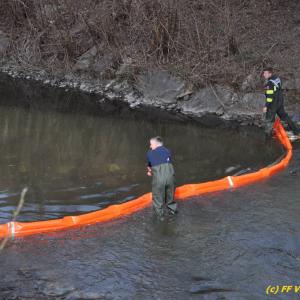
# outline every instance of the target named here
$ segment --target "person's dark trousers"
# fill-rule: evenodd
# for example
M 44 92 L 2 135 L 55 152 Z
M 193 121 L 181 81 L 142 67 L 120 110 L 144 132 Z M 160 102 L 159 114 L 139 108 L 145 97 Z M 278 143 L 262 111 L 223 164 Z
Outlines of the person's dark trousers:
M 277 111 L 279 118 L 287 123 L 289 129 L 296 135 L 298 135 L 300 132 L 299 128 L 296 125 L 285 111 L 284 107 L 282 104 Z
M 156 213 L 159 217 L 162 217 L 164 213 L 164 203 L 169 211 L 173 213 L 177 212 L 177 204 L 174 200 L 175 182 L 174 169 L 171 163 L 167 163 L 163 164 L 153 167 L 152 168 L 152 177 L 153 175 L 152 184 L 152 192 L 153 206 Z
M 277 110 L 275 110 L 271 108 L 267 110 L 266 117 L 265 128 L 265 132 L 268 137 L 271 136 L 273 127 L 273 124 L 275 120 L 276 114 L 278 115 L 281 120 L 286 122 L 288 126 L 289 129 L 296 135 L 298 135 L 300 132 L 299 128 L 296 125 L 285 111 L 283 104 L 281 104 Z

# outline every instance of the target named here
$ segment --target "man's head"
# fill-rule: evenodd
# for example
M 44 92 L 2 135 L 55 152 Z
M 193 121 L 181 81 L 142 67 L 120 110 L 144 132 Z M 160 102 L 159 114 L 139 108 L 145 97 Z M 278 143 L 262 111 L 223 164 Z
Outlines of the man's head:
M 262 75 L 266 80 L 267 80 L 272 77 L 273 73 L 273 68 L 269 67 L 268 67 L 264 69 L 263 68 Z
M 157 136 L 150 139 L 150 148 L 151 150 L 155 150 L 158 146 L 159 147 L 163 145 L 163 139 L 159 136 Z

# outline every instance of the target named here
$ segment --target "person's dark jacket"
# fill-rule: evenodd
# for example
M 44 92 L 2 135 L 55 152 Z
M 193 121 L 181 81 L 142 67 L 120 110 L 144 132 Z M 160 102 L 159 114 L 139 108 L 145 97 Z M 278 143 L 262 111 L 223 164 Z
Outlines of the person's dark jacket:
M 276 111 L 279 106 L 283 104 L 282 84 L 280 78 L 274 75 L 268 79 L 267 83 L 264 88 L 265 89 L 266 103 L 265 105 L 269 111 L 270 110 Z
M 171 151 L 165 147 L 164 146 L 160 146 L 153 150 L 148 151 L 147 155 L 148 167 L 150 167 L 152 171 L 152 183 L 158 185 L 160 185 L 173 184 L 175 179 L 174 178 L 175 174 L 174 169 L 172 162 Z

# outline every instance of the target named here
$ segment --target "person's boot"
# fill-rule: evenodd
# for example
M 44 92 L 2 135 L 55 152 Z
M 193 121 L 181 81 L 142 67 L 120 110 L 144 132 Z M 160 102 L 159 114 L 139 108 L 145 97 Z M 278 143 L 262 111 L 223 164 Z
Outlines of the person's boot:
M 168 213 L 170 216 L 174 216 L 174 215 L 178 214 L 178 210 L 176 209 L 177 210 L 168 209 Z
M 286 119 L 286 121 L 290 130 L 292 131 L 294 135 L 298 135 L 300 134 L 300 130 L 292 120 L 289 116 Z

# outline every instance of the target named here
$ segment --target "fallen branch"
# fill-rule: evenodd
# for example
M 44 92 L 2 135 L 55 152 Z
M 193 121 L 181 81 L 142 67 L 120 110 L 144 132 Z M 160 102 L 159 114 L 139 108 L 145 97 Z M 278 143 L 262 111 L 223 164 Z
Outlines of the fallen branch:
M 17 207 L 13 214 L 13 216 L 11 222 L 15 222 L 17 217 L 20 213 L 25 201 L 25 196 L 28 190 L 28 189 L 26 186 L 22 191 L 20 199 Z M 0 247 L 0 251 L 4 249 L 5 246 L 8 241 L 9 237 L 7 237 L 1 242 Z
M 213 92 L 215 96 L 217 101 L 219 102 L 223 109 L 225 109 L 225 105 L 224 104 L 218 95 L 216 91 L 212 85 L 210 83 L 210 87 Z

